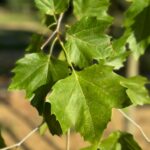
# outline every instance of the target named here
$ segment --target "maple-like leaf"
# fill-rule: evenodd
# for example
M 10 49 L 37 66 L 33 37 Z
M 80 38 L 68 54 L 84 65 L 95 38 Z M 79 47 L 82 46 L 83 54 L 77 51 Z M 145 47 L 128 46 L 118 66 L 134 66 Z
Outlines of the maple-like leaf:
M 80 67 L 84 67 L 89 65 L 92 64 L 93 59 L 104 59 L 111 55 L 112 51 L 113 51 L 111 45 L 110 41 L 110 37 L 105 34 L 106 31 L 109 24 L 103 20 L 104 21 L 97 20 L 96 18 L 92 17 L 88 18 L 84 18 L 79 21 L 76 23 L 68 30 L 67 35 L 67 43 L 66 47 L 69 58 L 73 64 L 78 66 Z
M 80 72 L 75 72 L 69 77 L 58 82 L 54 85 L 53 89 L 48 98 L 51 104 L 52 113 L 54 113 L 61 125 L 63 132 L 66 132 L 69 127 L 75 127 L 76 131 L 80 132 L 83 137 L 87 140 L 94 142 L 99 140 L 111 117 L 111 109 L 114 107 L 121 108 L 126 106 L 130 104 L 130 100 L 128 98 L 126 94 L 126 89 L 120 85 L 120 77 L 116 74 L 112 72 L 112 68 L 101 65 L 94 65 L 91 67 L 89 67 Z
M 66 63 L 62 61 L 54 59 L 55 58 L 49 58 L 49 56 L 45 54 L 41 53 L 31 53 L 33 54 L 29 54 L 25 55 L 25 57 L 19 60 L 16 64 L 17 65 L 13 70 L 12 72 L 16 74 L 15 75 L 12 80 L 12 82 L 9 87 L 10 90 L 17 90 L 17 89 L 21 90 L 25 90 L 26 92 L 27 97 L 31 97 L 36 90 L 43 85 L 45 85 L 49 83 L 49 86 L 53 85 L 57 80 L 64 78 L 68 75 L 68 67 Z

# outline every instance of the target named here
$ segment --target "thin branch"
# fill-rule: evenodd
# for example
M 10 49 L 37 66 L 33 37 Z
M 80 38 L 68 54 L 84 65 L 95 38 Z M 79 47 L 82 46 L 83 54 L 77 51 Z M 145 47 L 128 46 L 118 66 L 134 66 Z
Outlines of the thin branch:
M 51 35 L 44 43 L 41 47 L 41 50 L 43 50 L 46 45 L 54 38 L 52 37 L 55 37 L 57 33 L 59 33 L 61 25 L 61 24 L 63 17 L 64 14 L 62 14 L 64 13 L 60 14 L 60 16 L 58 20 L 56 29 L 55 29 Z
M 141 126 L 138 124 L 131 118 L 125 113 L 120 109 L 117 110 L 127 119 L 135 126 L 137 127 L 144 137 L 148 143 L 149 141 L 150 143 L 150 140 L 143 130 Z
M 64 14 L 65 13 L 61 13 L 57 23 L 56 31 L 59 32 L 61 24 Z
M 58 40 L 57 36 L 53 41 L 51 45 L 49 55 L 51 56 L 56 42 Z
M 34 129 L 29 133 L 19 142 L 13 145 L 0 149 L 1 150 L 8 150 L 14 148 L 20 147 L 25 141 L 37 131 L 38 131 L 38 130 L 40 126 L 39 126 Z
M 45 49 L 44 48 L 51 40 L 56 34 L 56 32 L 57 34 L 56 29 L 51 35 L 44 43 L 41 47 L 41 50 Z
M 66 150 L 70 150 L 70 129 L 68 129 L 66 137 Z

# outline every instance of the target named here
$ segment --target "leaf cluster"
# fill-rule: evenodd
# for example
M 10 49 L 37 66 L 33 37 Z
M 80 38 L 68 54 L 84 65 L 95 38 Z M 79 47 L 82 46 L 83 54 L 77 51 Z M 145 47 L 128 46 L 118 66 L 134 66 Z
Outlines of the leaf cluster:
M 47 123 L 47 125 L 51 133 L 59 135 L 62 133 L 66 133 L 69 128 L 73 128 L 83 136 L 85 140 L 90 141 L 92 145 L 88 150 L 95 150 L 99 148 L 103 150 L 131 150 L 129 149 L 141 150 L 135 142 L 130 134 L 119 132 L 112 133 L 108 139 L 104 140 L 99 144 L 101 137 L 111 118 L 111 114 L 112 108 L 124 108 L 131 105 L 142 105 L 150 102 L 150 98 L 148 92 L 144 86 L 148 81 L 143 77 L 137 76 L 139 77 L 126 78 L 115 73 L 114 70 L 117 70 L 125 64 L 122 63 L 126 60 L 129 53 L 138 54 L 142 54 L 149 43 L 149 39 L 150 33 L 146 29 L 145 24 L 150 18 L 149 9 L 150 5 L 148 0 L 140 1 L 142 0 L 133 1 L 131 5 L 125 14 L 125 21 L 124 26 L 127 28 L 123 36 L 118 39 L 113 39 L 112 35 L 108 35 L 110 26 L 112 25 L 113 21 L 112 17 L 107 13 L 110 4 L 109 0 L 75 0 L 71 1 L 67 0 L 35 0 L 35 3 L 40 12 L 47 16 L 53 17 L 52 21 L 48 26 L 51 30 L 53 37 L 50 37 L 50 50 L 49 54 L 42 49 L 41 40 L 43 41 L 43 36 L 35 36 L 35 39 L 28 49 L 28 53 L 24 57 L 17 61 L 16 66 L 13 70 L 14 76 L 9 89 L 14 90 L 25 90 L 26 96 L 34 107 L 38 110 L 39 115 L 43 116 L 43 122 Z M 60 56 L 55 57 L 55 50 L 57 53 L 57 47 L 60 47 Z M 145 23 L 139 25 L 140 18 L 144 17 Z M 128 42 L 130 45 L 130 52 L 127 51 L 126 46 Z M 73 23 L 68 21 L 70 16 L 74 19 Z M 51 28 L 52 26 L 57 24 L 56 29 Z M 66 13 L 70 11 L 70 15 Z M 112 142 L 114 143 L 112 147 Z

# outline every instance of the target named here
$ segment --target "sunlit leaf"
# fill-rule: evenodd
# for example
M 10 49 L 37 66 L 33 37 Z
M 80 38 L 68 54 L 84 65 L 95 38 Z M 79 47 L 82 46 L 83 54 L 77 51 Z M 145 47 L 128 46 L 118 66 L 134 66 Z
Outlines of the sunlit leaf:
M 15 76 L 13 77 L 11 85 L 10 85 L 9 89 L 13 90 L 17 90 L 17 89 L 21 90 L 25 90 L 26 92 L 27 97 L 32 97 L 34 92 L 41 86 L 49 83 L 50 86 L 56 82 L 58 80 L 67 76 L 68 74 L 68 67 L 66 63 L 62 61 L 54 59 L 55 58 L 49 58 L 49 56 L 42 53 L 32 53 L 34 54 L 29 54 L 25 55 L 25 57 L 19 60 L 16 65 L 18 65 L 13 69 L 13 73 L 15 73 Z
M 84 139 L 92 142 L 99 141 L 99 140 L 111 117 L 111 109 L 114 107 L 121 108 L 126 106 L 130 104 L 130 100 L 128 98 L 126 94 L 126 89 L 120 85 L 120 77 L 112 72 L 112 68 L 101 65 L 95 65 L 80 72 L 75 72 L 69 77 L 58 82 L 54 85 L 53 89 L 48 98 L 51 104 L 52 109 L 52 113 L 56 115 L 59 122 L 60 122 L 63 132 L 66 132 L 69 127 L 75 127 L 76 131 L 80 132 Z
M 103 59 L 104 59 L 111 55 L 112 51 L 113 51 L 111 45 L 110 41 L 110 37 L 105 34 L 106 31 L 109 24 L 103 20 L 103 21 L 98 20 L 95 18 L 84 18 L 78 22 L 71 27 L 67 33 L 67 42 L 68 40 L 66 47 L 69 57 L 69 58 L 73 64 L 78 66 L 81 67 L 87 66 L 91 64 L 92 64 L 93 59 L 98 59 L 96 60 Z
M 148 83 L 147 79 L 143 77 L 139 76 L 135 77 L 132 77 L 127 79 L 123 78 L 125 79 L 121 81 L 121 85 L 122 85 L 127 88 L 127 94 L 131 100 L 133 104 L 137 105 L 150 104 L 150 98 L 148 92 L 149 91 L 145 88 L 144 84 L 145 86 L 147 82 Z

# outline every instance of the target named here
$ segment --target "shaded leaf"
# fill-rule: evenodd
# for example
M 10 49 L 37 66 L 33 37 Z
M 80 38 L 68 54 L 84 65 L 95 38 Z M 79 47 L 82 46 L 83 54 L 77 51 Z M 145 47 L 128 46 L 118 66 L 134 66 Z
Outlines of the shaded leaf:
M 135 0 L 137 1 L 133 0 L 131 4 L 125 13 L 125 18 L 126 16 L 125 21 L 125 26 L 129 26 L 133 24 L 134 22 L 135 17 L 142 12 L 144 8 L 148 7 L 149 3 L 149 0 L 145 0 L 141 1 L 142 0 Z
M 111 109 L 114 107 L 121 108 L 126 106 L 130 104 L 130 101 L 125 93 L 126 89 L 120 85 L 120 77 L 112 72 L 112 68 L 101 65 L 94 65 L 91 67 L 89 67 L 80 72 L 74 72 L 71 76 L 56 83 L 53 88 L 52 92 L 48 98 L 50 102 L 52 107 L 52 111 L 56 116 L 61 125 L 63 132 L 66 132 L 69 127 L 75 127 L 76 131 L 80 132 L 84 139 L 92 142 L 99 141 L 99 140 L 111 117 Z
M 43 113 L 45 101 L 46 96 L 50 90 L 50 89 L 52 85 L 49 84 L 51 83 L 44 85 L 38 88 L 34 93 L 34 95 L 32 99 L 31 100 L 31 105 L 35 107 L 37 110 L 39 114 L 40 115 L 44 114 Z
M 131 100 L 133 104 L 138 105 L 150 104 L 150 98 L 148 92 L 148 91 L 145 87 L 144 85 L 148 82 L 146 78 L 139 76 L 135 76 L 137 77 L 126 78 L 128 79 L 124 78 L 121 82 L 121 85 L 127 88 L 127 92 L 126 90 L 128 96 Z
M 102 141 L 100 145 L 100 150 L 142 150 L 138 144 L 136 142 L 131 134 L 124 132 L 116 131 L 109 135 L 109 137 L 103 140 Z
M 148 0 L 140 1 L 142 0 L 135 0 L 137 1 L 133 1 L 131 5 L 127 11 L 125 15 L 125 26 L 127 29 L 126 33 L 124 34 L 128 34 L 129 37 L 127 41 L 129 44 L 129 46 L 135 57 L 137 58 L 142 54 L 143 54 L 145 50 L 148 46 L 150 43 L 150 32 L 149 28 L 150 24 L 150 1 Z
M 48 82 L 51 86 L 52 85 L 58 80 L 66 77 L 67 75 L 68 77 L 68 67 L 66 63 L 62 61 L 54 59 L 55 58 L 49 58 L 49 56 L 42 53 L 31 53 L 33 54 L 29 54 L 25 55 L 25 57 L 21 59 L 16 63 L 18 65 L 13 69 L 13 73 L 15 73 L 15 76 L 13 77 L 11 85 L 10 84 L 9 89 L 14 90 L 18 89 L 21 90 L 25 90 L 26 92 L 27 97 L 31 98 L 36 90 L 43 85 L 47 84 Z
M 108 57 L 112 53 L 112 49 L 110 41 L 110 37 L 105 34 L 105 32 L 107 28 L 109 25 L 107 22 L 98 20 L 95 18 L 83 18 L 83 19 L 73 25 L 67 33 L 67 41 L 68 41 L 66 46 L 67 52 L 71 61 L 71 62 L 80 67 L 84 67 L 89 65 L 92 63 L 93 59 L 104 59 Z
M 69 0 L 35 0 L 35 3 L 36 5 L 41 11 L 42 12 L 46 14 L 52 15 L 57 14 L 59 14 L 63 12 L 67 9 L 69 2 Z
M 56 116 L 53 114 L 51 114 L 51 107 L 50 103 L 46 102 L 44 106 L 44 111 L 43 115 L 45 122 L 46 122 L 49 129 L 53 136 L 54 135 L 56 134 L 57 135 L 61 135 L 62 134 L 62 130 L 60 125 L 58 121 L 56 120 Z
M 82 150 L 100 150 L 97 145 L 98 144 L 90 146 L 88 147 L 80 149 Z
M 41 45 L 43 42 L 43 36 L 38 34 L 33 34 L 31 41 L 31 44 L 27 47 L 26 51 L 31 53 L 36 52 L 40 52 L 41 50 Z

